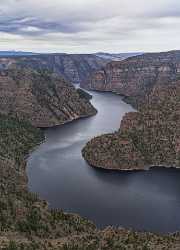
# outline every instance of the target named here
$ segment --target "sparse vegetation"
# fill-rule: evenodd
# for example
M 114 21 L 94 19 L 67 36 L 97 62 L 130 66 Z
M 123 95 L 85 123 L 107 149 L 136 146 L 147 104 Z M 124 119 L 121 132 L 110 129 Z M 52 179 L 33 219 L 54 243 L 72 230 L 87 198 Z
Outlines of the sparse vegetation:
M 88 161 L 90 165 L 104 168 L 124 170 L 143 169 L 148 166 L 159 166 L 157 165 L 180 167 L 180 98 L 179 100 L 180 92 L 180 81 L 171 84 L 156 86 L 150 95 L 147 95 L 143 103 L 140 107 L 139 112 L 133 112 L 126 114 L 122 121 L 121 126 L 119 131 L 113 134 L 105 135 L 100 136 L 91 140 L 82 151 L 84 158 Z
M 45 69 L 34 70 L 25 66 L 21 68 L 15 64 L 12 64 L 11 69 L 1 72 L 0 73 L 0 113 L 13 117 L 17 117 L 22 120 L 26 120 L 36 127 L 49 127 L 63 124 L 70 121 L 80 118 L 95 115 L 97 111 L 86 98 L 82 98 L 74 87 L 62 78 Z

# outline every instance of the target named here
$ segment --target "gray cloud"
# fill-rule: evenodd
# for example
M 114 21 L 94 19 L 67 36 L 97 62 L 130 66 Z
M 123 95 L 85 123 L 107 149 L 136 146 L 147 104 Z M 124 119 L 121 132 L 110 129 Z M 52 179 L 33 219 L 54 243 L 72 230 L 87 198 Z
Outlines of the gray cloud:
M 98 50 L 111 51 L 117 52 L 133 50 L 139 50 L 143 51 L 176 49 L 180 38 L 179 32 L 180 18 L 180 2 L 177 0 L 153 0 L 149 1 L 141 0 L 110 0 L 38 0 L 0 0 L 0 49 L 18 49 L 42 51 L 82 52 L 90 52 Z

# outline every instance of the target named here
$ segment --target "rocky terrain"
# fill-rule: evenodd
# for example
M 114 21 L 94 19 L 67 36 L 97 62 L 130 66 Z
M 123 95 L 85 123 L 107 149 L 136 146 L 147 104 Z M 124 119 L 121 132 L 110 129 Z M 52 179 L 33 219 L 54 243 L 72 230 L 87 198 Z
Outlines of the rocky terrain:
M 152 166 L 180 167 L 180 93 L 179 68 L 178 60 L 180 56 L 179 52 L 164 53 L 144 55 L 135 59 L 129 59 L 129 69 L 124 84 L 119 80 L 117 85 L 110 85 L 119 87 L 115 91 L 129 97 L 128 100 L 138 108 L 138 112 L 134 112 L 126 114 L 123 119 L 119 130 L 113 134 L 104 135 L 91 140 L 82 151 L 84 157 L 90 165 L 102 168 L 122 170 L 137 170 L 146 169 Z M 137 65 L 141 61 L 146 61 L 146 66 L 152 62 L 153 58 L 154 64 L 152 64 L 151 69 L 147 69 L 147 75 L 144 70 L 144 77 L 141 71 L 132 74 L 135 60 Z M 124 73 L 118 75 L 120 79 L 124 79 Z M 154 72 L 155 65 L 159 65 L 156 69 L 157 74 L 151 73 Z M 127 59 L 121 66 L 125 64 L 127 68 Z M 132 75 L 130 79 L 130 71 Z M 96 85 L 99 86 L 106 86 L 104 85 Z
M 74 250 L 92 250 L 137 249 L 149 249 L 178 250 L 180 246 L 180 233 L 162 236 L 149 233 L 138 232 L 134 232 L 130 230 L 107 228 L 101 231 L 97 229 L 93 223 L 77 215 L 65 213 L 59 210 L 49 210 L 46 201 L 40 200 L 36 194 L 29 193 L 27 189 L 26 164 L 25 158 L 32 149 L 44 139 L 42 132 L 38 129 L 33 127 L 28 122 L 22 121 L 2 115 L 0 115 L 0 132 L 1 136 L 0 141 L 0 249 L 7 250 Z
M 30 67 L 36 70 L 43 70 L 45 69 L 55 73 L 65 79 L 65 80 L 75 84 L 79 84 L 83 82 L 93 72 L 100 69 L 107 64 L 110 60 L 103 58 L 97 56 L 92 54 L 40 54 L 35 55 L 31 54 L 24 56 L 20 54 L 15 56 L 8 56 L 0 57 L 0 68 L 7 69 L 9 65 L 16 64 L 22 67 Z
M 49 127 L 62 124 L 79 118 L 94 115 L 96 114 L 96 110 L 87 99 L 81 97 L 73 86 L 58 76 L 50 73 L 46 70 L 42 70 L 36 71 L 30 68 L 23 68 L 11 65 L 11 69 L 0 71 L 0 113 L 26 120 L 36 127 Z
M 116 61 L 108 63 L 104 68 L 96 72 L 89 77 L 86 81 L 81 84 L 81 86 L 87 89 L 97 90 L 102 91 L 112 91 L 122 95 L 132 104 L 137 107 L 138 103 L 136 103 L 142 100 L 147 93 L 150 93 L 153 88 L 156 84 L 163 83 L 165 84 L 176 80 L 180 78 L 180 51 L 169 51 L 171 52 L 153 53 L 149 53 L 137 56 L 132 57 L 122 61 Z

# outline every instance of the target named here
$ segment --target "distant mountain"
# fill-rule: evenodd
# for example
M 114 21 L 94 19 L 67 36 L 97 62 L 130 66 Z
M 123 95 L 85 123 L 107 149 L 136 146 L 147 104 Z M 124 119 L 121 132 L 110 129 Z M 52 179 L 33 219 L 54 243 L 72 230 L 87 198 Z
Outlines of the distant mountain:
M 142 55 L 143 53 L 144 52 L 139 52 L 123 53 L 110 53 L 99 52 L 95 53 L 95 55 L 108 60 L 113 61 L 120 61 L 125 59 L 129 57 L 137 56 L 138 55 Z
M 28 52 L 18 51 L 0 51 L 0 57 L 10 57 L 8 56 L 12 57 L 23 56 L 27 56 L 38 55 L 39 53 Z

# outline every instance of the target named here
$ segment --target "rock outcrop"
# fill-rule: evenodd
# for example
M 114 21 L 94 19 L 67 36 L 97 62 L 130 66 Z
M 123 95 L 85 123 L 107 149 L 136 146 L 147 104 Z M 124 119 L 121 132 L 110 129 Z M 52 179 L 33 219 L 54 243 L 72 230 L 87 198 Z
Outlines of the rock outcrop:
M 72 120 L 93 115 L 95 115 L 96 111 L 89 101 L 81 97 L 73 86 L 60 77 L 45 70 L 36 71 L 30 68 L 15 67 L 11 65 L 11 69 L 0 71 L 0 113 L 26 120 L 28 120 L 33 125 L 37 127 L 49 127 L 62 124 Z
M 22 67 L 29 67 L 36 70 L 48 70 L 57 74 L 66 80 L 70 82 L 75 84 L 79 84 L 85 81 L 90 74 L 95 71 L 101 69 L 105 64 L 111 60 L 104 59 L 92 54 L 43 54 L 39 55 L 19 56 L 4 57 L 4 58 L 0 57 L 0 68 L 8 68 L 9 65 L 16 64 Z
M 102 168 L 120 170 L 139 170 L 146 169 L 152 166 L 180 167 L 180 81 L 170 83 L 162 84 L 156 84 L 150 93 L 143 98 L 143 102 L 140 102 L 139 107 L 139 112 L 132 112 L 125 115 L 121 123 L 120 130 L 113 134 L 105 135 L 95 138 L 88 142 L 82 152 L 84 157 L 90 165 Z
M 169 51 L 171 52 L 155 53 L 149 53 L 137 56 L 132 57 L 122 61 L 110 62 L 102 69 L 93 74 L 84 82 L 81 85 L 83 88 L 102 91 L 112 91 L 122 95 L 126 97 L 126 101 L 132 104 L 137 107 L 139 102 L 143 99 L 146 94 L 150 93 L 153 88 L 156 84 L 162 83 L 166 84 L 173 81 L 180 79 L 180 51 Z

